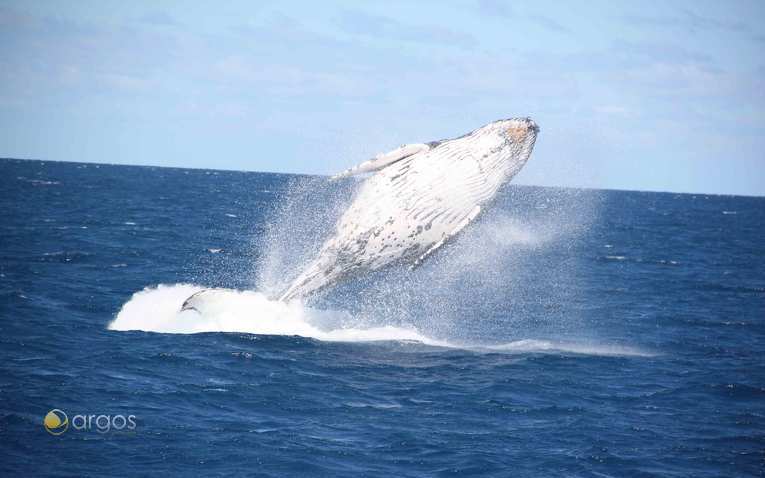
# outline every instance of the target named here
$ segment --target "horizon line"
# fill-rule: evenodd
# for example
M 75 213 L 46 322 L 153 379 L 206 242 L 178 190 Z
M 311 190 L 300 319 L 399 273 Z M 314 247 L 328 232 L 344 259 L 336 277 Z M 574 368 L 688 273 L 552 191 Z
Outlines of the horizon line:
M 141 167 L 171 169 L 251 173 L 255 173 L 296 176 L 322 176 L 331 177 L 331 174 L 302 173 L 275 171 L 217 168 L 190 166 L 183 167 L 179 166 L 156 165 L 150 164 L 132 164 L 91 161 L 59 160 L 32 158 L 0 157 L 0 161 L 6 160 L 47 162 L 113 166 Z M 760 195 L 750 194 L 726 193 L 699 192 L 697 191 L 680 191 L 637 189 L 601 188 L 582 186 L 549 186 L 520 183 L 512 183 L 513 185 L 543 188 L 574 189 L 590 191 L 610 191 L 643 193 L 698 195 L 732 197 L 757 198 L 765 198 L 765 194 Z

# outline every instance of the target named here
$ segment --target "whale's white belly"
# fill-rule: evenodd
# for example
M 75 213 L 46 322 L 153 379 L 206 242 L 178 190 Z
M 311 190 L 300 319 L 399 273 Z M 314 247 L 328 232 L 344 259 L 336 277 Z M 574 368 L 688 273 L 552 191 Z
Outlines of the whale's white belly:
M 336 177 L 341 177 L 361 173 L 374 172 L 360 187 L 352 203 L 339 219 L 334 234 L 324 243 L 316 257 L 278 298 L 285 301 L 307 296 L 354 273 L 378 269 L 397 261 L 417 265 L 457 234 L 478 215 L 497 194 L 501 186 L 510 180 L 528 160 L 534 145 L 538 128 L 528 117 L 496 121 L 458 138 L 423 144 L 406 145 L 349 169 Z M 202 302 L 219 293 L 214 290 L 196 293 L 184 303 L 184 308 L 202 309 Z
M 533 141 L 514 144 L 510 139 L 498 145 L 495 137 L 477 135 L 443 142 L 431 149 L 405 158 L 381 169 L 365 181 L 353 202 L 339 220 L 335 234 L 322 247 L 318 256 L 293 283 L 281 298 L 287 300 L 321 288 L 350 273 L 376 269 L 397 261 L 417 264 L 476 217 L 486 203 L 495 197 L 500 187 L 520 169 L 528 158 Z
M 356 199 L 339 221 L 336 236 L 325 245 L 325 249 L 337 251 L 340 260 L 346 255 L 360 267 L 375 269 L 395 260 L 416 259 L 454 230 L 456 226 L 468 216 L 474 208 L 495 194 L 497 188 L 487 183 L 481 172 L 478 164 L 469 152 L 449 157 L 432 151 L 419 157 L 405 159 L 375 174 L 362 186 Z

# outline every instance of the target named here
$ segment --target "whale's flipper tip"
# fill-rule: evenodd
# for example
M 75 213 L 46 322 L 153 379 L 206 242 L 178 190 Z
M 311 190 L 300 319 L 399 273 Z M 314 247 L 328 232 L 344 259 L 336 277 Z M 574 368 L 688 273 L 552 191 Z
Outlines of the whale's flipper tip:
M 181 312 L 189 310 L 197 310 L 194 304 L 195 304 L 195 298 L 201 293 L 205 292 L 207 290 L 203 290 L 193 294 L 186 299 L 181 306 L 180 310 Z
M 233 310 L 237 310 L 243 303 L 247 303 L 255 298 L 259 301 L 271 303 L 284 302 L 289 302 L 285 300 L 279 300 L 264 293 L 252 290 L 242 290 L 223 288 L 210 288 L 200 290 L 186 298 L 182 304 L 178 313 L 182 313 L 188 311 L 192 311 L 202 316 L 213 317 L 218 317 L 229 314 Z
M 209 289 L 203 289 L 193 294 L 186 299 L 181 306 L 180 311 L 181 312 L 192 310 L 200 314 L 204 313 L 205 309 L 213 299 L 227 291 L 224 289 L 213 288 Z

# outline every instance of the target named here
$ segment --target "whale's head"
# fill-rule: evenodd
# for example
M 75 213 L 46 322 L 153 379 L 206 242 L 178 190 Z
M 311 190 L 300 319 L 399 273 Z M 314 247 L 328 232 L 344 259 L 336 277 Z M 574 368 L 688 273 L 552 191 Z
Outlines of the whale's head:
M 539 127 L 532 119 L 528 118 L 515 118 L 499 120 L 490 123 L 485 126 L 474 131 L 471 135 L 485 136 L 494 137 L 494 141 L 506 146 L 517 147 L 533 146 L 534 142 L 539 131 Z
M 529 158 L 533 149 L 539 129 L 538 125 L 529 118 L 512 118 L 495 121 L 473 131 L 453 141 L 470 151 L 473 157 L 481 163 L 482 167 L 493 170 L 498 168 L 507 172 L 509 178 L 520 170 Z
M 537 133 L 539 132 L 539 127 L 531 118 L 525 117 L 527 118 L 515 118 L 497 121 L 493 123 L 501 130 L 503 130 L 504 134 L 514 141 L 523 141 L 529 138 L 535 138 Z

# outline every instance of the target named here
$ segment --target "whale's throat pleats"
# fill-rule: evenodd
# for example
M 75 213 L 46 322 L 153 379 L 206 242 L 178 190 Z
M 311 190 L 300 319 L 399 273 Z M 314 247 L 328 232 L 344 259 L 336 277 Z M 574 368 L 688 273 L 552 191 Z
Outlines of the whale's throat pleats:
M 321 248 L 317 256 L 279 297 L 284 300 L 307 296 L 354 273 L 377 269 L 390 264 L 403 262 L 412 266 L 419 265 L 476 219 L 498 192 L 523 166 L 531 154 L 538 127 L 529 119 L 499 120 L 462 137 L 427 144 L 407 145 L 348 170 L 342 176 L 361 172 L 374 172 L 361 186 L 353 202 L 339 220 L 335 233 Z

